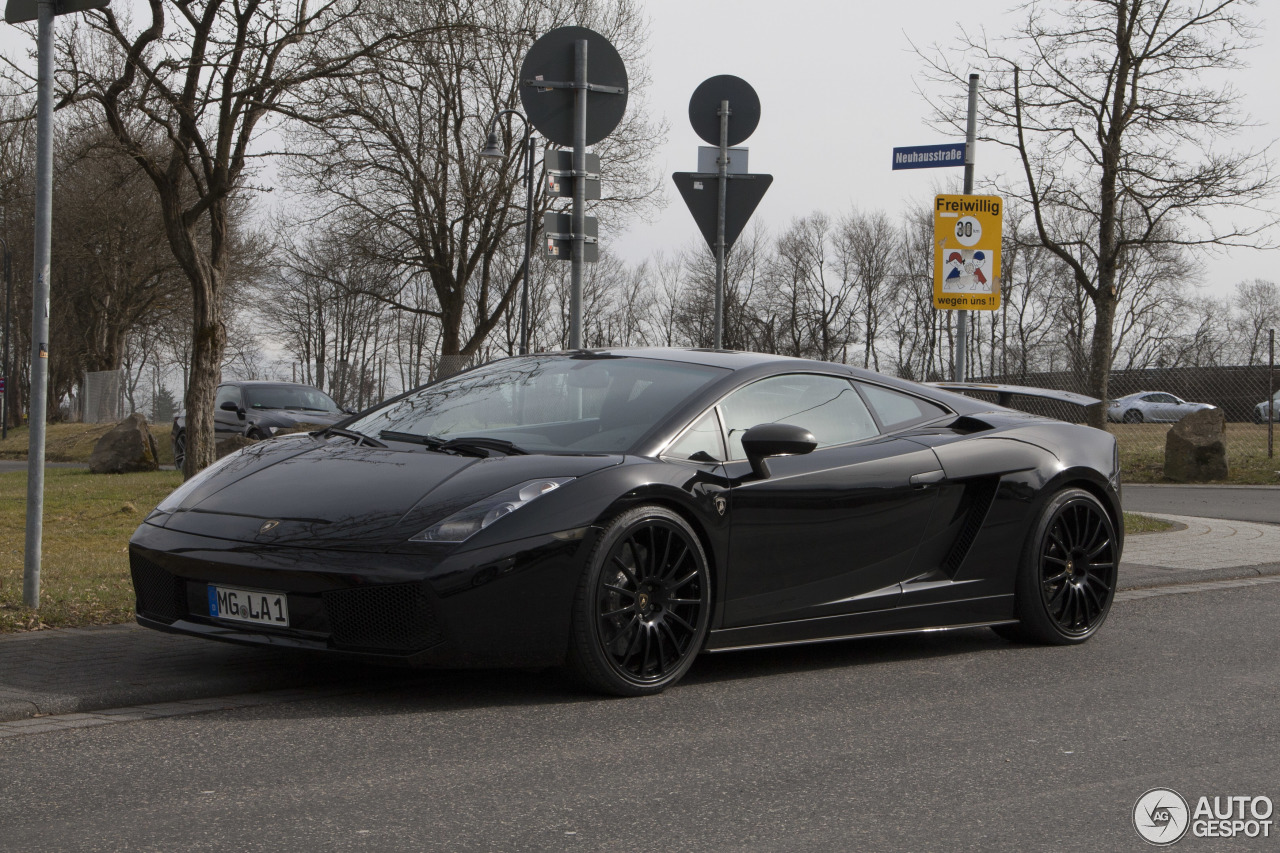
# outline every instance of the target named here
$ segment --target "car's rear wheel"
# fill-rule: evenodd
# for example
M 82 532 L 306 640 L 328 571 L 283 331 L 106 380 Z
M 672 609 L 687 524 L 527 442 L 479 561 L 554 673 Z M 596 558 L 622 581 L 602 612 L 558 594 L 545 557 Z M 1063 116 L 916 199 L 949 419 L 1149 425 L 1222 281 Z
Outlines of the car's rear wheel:
M 172 444 L 175 467 L 179 470 L 183 469 L 185 457 L 185 431 L 175 431 L 172 435 Z
M 1106 619 L 1114 597 L 1118 573 L 1117 537 L 1110 515 L 1094 495 L 1082 489 L 1070 488 L 1057 493 L 1048 501 L 1025 547 L 1016 583 L 1016 610 L 1019 621 L 1016 625 L 1002 626 L 996 632 L 1011 639 L 1059 645 L 1081 643 L 1093 635 Z
M 1143 413 L 1141 411 L 1134 409 L 1130 409 L 1124 413 L 1122 420 L 1126 423 L 1142 423 L 1144 419 Z
M 696 533 L 680 515 L 663 507 L 643 506 L 625 512 L 610 522 L 592 551 L 575 599 L 568 664 L 572 673 L 590 688 L 613 695 L 636 696 L 657 694 L 684 676 L 705 641 L 711 614 L 711 583 L 706 556 Z

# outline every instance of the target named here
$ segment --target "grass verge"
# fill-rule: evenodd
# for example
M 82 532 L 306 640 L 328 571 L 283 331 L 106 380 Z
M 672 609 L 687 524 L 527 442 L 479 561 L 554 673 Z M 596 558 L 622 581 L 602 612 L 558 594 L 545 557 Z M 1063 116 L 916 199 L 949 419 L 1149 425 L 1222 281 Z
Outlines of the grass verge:
M 1173 523 L 1137 513 L 1124 512 L 1125 535 L 1163 532 L 1173 529 L 1178 526 Z
M 1267 457 L 1267 426 L 1247 423 L 1226 423 L 1226 444 L 1229 475 L 1226 480 L 1211 481 L 1218 484 L 1251 485 L 1280 485 L 1280 455 Z M 1108 431 L 1115 435 L 1120 447 L 1122 478 L 1124 483 L 1168 483 L 1163 474 L 1166 436 L 1171 424 L 1108 424 Z
M 116 425 L 111 423 L 55 423 L 46 425 L 46 460 L 50 462 L 66 462 L 87 464 L 97 440 Z M 0 441 L 0 459 L 15 460 L 25 460 L 28 454 L 29 440 L 29 429 L 25 427 L 10 428 L 7 440 Z M 173 455 L 169 426 L 150 425 L 151 432 L 156 441 L 160 464 L 173 464 Z
M 140 522 L 182 479 L 181 472 L 165 471 L 116 475 L 93 475 L 78 469 L 50 469 L 46 470 L 40 607 L 37 612 L 23 606 L 23 563 L 27 477 L 25 472 L 0 474 L 0 632 L 119 623 L 133 619 L 134 598 L 128 566 L 127 541 Z

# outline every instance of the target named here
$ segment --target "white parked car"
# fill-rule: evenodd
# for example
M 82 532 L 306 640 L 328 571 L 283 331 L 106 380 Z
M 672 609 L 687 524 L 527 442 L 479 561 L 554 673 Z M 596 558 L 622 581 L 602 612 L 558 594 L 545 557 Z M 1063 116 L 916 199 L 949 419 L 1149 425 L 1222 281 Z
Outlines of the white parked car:
M 1211 404 L 1190 402 L 1164 392 L 1147 392 L 1143 391 L 1112 400 L 1108 409 L 1108 420 L 1115 422 L 1133 423 L 1150 422 L 1170 423 L 1179 421 L 1186 415 L 1196 411 L 1217 408 Z
M 1255 423 L 1267 423 L 1269 410 L 1274 407 L 1275 414 L 1272 415 L 1272 420 L 1276 422 L 1280 422 L 1280 391 L 1277 391 L 1270 404 L 1266 399 L 1256 405 L 1254 411 L 1254 419 Z

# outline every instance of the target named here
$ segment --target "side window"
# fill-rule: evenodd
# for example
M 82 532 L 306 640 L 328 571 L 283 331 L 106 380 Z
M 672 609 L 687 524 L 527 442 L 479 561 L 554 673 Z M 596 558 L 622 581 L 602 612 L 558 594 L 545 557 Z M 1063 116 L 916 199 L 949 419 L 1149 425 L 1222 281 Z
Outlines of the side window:
M 875 385 L 858 383 L 859 387 L 886 430 L 900 429 L 915 423 L 931 420 L 944 416 L 949 413 L 941 406 L 914 396 Z
M 745 459 L 741 442 L 742 434 L 753 426 L 766 423 L 784 423 L 802 427 L 812 432 L 820 448 L 855 441 L 877 435 L 877 430 L 869 411 L 848 380 L 827 376 L 808 374 L 794 374 L 761 380 L 735 392 L 724 400 L 721 407 L 729 440 L 729 454 L 731 459 Z
M 242 407 L 241 396 L 238 386 L 225 385 L 218 388 L 215 399 L 215 411 L 219 411 L 224 402 L 234 402 L 238 407 Z
M 668 447 L 662 456 L 680 460 L 691 460 L 697 462 L 724 461 L 725 454 L 718 420 L 714 409 L 702 416 L 680 437 Z

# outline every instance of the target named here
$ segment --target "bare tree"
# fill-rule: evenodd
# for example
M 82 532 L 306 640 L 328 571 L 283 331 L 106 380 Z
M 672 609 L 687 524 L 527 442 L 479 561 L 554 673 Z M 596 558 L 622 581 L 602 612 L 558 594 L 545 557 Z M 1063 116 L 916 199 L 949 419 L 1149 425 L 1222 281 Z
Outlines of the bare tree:
M 149 178 L 159 198 L 168 243 L 190 286 L 192 298 L 191 370 L 185 398 L 188 437 L 185 472 L 188 477 L 214 460 L 213 400 L 226 345 L 223 299 L 234 244 L 230 232 L 234 199 L 247 188 L 252 144 L 271 114 L 294 113 L 300 86 L 324 77 L 358 74 L 360 60 L 372 55 L 394 38 L 391 34 L 353 47 L 338 37 L 343 24 L 364 13 L 363 0 L 273 0 L 148 0 L 149 17 L 137 26 L 111 9 L 87 15 L 88 28 L 69 32 L 60 45 L 58 64 L 64 69 L 61 105 L 87 102 L 99 106 L 109 128 Z
M 1239 348 L 1241 359 L 1249 365 L 1266 363 L 1268 332 L 1280 326 L 1280 291 L 1275 282 L 1261 279 L 1238 282 L 1233 305 L 1235 310 L 1231 325 L 1234 340 Z
M 345 224 L 351 246 L 375 262 L 399 265 L 407 272 L 390 287 L 370 292 L 397 309 L 430 317 L 439 322 L 441 355 L 477 356 L 513 305 L 522 275 L 519 250 L 525 220 L 522 182 L 525 154 L 505 123 L 508 158 L 495 170 L 482 166 L 478 157 L 491 116 L 518 105 L 517 72 L 533 39 L 546 30 L 569 23 L 593 26 L 612 40 L 628 63 L 630 101 L 623 125 L 595 149 L 602 161 L 604 198 L 595 205 L 594 214 L 617 218 L 653 203 L 657 180 L 647 166 L 664 129 L 647 118 L 643 96 L 648 77 L 642 61 L 646 29 L 638 7 L 632 0 L 608 3 L 586 0 L 566 4 L 547 0 L 429 0 L 395 8 L 394 21 L 410 20 L 421 33 L 448 31 L 451 38 L 407 39 L 375 60 L 375 75 L 357 80 L 337 76 L 317 81 L 309 89 L 312 106 L 302 139 L 304 147 L 291 162 L 292 174 L 318 197 L 319 215 Z M 551 202 L 539 188 L 533 213 L 536 226 Z M 366 29 L 353 26 L 348 37 L 354 40 L 373 38 Z M 419 280 L 430 284 L 429 298 L 420 300 Z
M 983 138 L 1010 147 L 1021 158 L 1022 182 L 1003 190 L 1031 206 L 1041 243 L 1071 269 L 1074 286 L 1086 295 L 1093 311 L 1087 362 L 1088 393 L 1106 400 L 1116 311 L 1119 300 L 1117 276 L 1125 254 L 1138 246 L 1169 242 L 1184 246 L 1259 244 L 1277 217 L 1266 205 L 1277 185 L 1265 152 L 1226 152 L 1221 141 L 1248 121 L 1236 112 L 1237 92 L 1217 83 L 1216 73 L 1236 68 L 1255 31 L 1243 11 L 1249 0 L 1080 0 L 1062 4 L 1031 2 L 1021 7 L 1024 22 L 1006 39 L 964 36 L 960 47 L 966 59 L 984 70 L 980 110 L 986 125 Z M 960 90 L 970 65 L 953 64 L 941 50 L 928 59 L 934 77 Z M 965 116 L 959 100 L 934 101 L 939 122 L 959 132 Z M 1224 207 L 1255 215 L 1240 222 L 1213 215 Z M 1089 415 L 1091 425 L 1103 426 L 1105 406 L 1096 406 Z M 1074 215 L 1054 218 L 1062 210 Z

